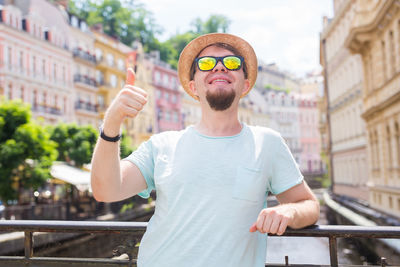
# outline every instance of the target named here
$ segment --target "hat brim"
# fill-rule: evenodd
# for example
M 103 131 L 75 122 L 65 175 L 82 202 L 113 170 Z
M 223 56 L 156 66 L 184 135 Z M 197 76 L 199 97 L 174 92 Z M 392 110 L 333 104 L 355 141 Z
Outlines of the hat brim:
M 189 95 L 198 100 L 198 97 L 194 95 L 189 86 L 190 78 L 190 72 L 193 62 L 198 54 L 207 46 L 217 43 L 225 43 L 237 49 L 240 54 L 244 59 L 247 71 L 250 89 L 244 94 L 241 97 L 245 96 L 251 89 L 254 85 L 256 81 L 258 67 L 256 54 L 250 44 L 241 38 L 234 35 L 222 33 L 212 33 L 210 34 L 206 34 L 196 38 L 189 43 L 181 52 L 178 64 L 178 75 L 182 86 Z

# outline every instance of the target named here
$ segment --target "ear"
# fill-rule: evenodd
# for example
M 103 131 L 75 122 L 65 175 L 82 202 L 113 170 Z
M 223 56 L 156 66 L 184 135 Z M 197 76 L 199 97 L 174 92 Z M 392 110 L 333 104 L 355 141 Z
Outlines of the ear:
M 194 80 L 190 80 L 188 86 L 189 84 L 189 88 L 193 95 L 194 95 L 198 98 L 199 97 L 197 93 L 197 89 L 196 89 Z
M 244 82 L 244 84 L 241 96 L 242 97 L 247 94 L 250 89 L 251 89 L 250 86 L 250 81 L 247 79 L 245 79 Z

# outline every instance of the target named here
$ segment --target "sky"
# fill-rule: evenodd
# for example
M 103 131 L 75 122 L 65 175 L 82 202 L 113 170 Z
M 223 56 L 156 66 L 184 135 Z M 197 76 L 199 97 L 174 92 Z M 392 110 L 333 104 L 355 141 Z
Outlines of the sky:
M 208 19 L 211 14 L 225 15 L 231 22 L 228 32 L 242 37 L 252 45 L 260 61 L 267 64 L 276 63 L 280 69 L 288 71 L 300 77 L 308 73 L 319 69 L 319 35 L 322 30 L 322 17 L 327 15 L 330 19 L 333 15 L 333 0 L 204 0 L 142 0 L 147 10 L 152 12 L 156 23 L 164 29 L 164 33 L 160 38 L 161 42 L 177 32 L 183 33 L 191 29 L 190 24 L 194 19 L 199 17 L 204 21 Z

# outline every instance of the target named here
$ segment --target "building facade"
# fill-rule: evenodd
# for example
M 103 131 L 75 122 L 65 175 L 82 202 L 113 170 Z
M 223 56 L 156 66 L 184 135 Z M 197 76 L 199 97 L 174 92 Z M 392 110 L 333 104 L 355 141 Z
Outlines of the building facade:
M 324 68 L 327 90 L 325 97 L 328 97 L 326 105 L 329 118 L 330 143 L 329 152 L 331 159 L 333 171 L 333 189 L 334 193 L 345 195 L 356 198 L 366 200 L 368 199 L 368 191 L 367 184 L 368 180 L 367 163 L 367 138 L 365 134 L 365 124 L 361 116 L 363 107 L 362 97 L 363 77 L 363 73 L 361 57 L 350 52 L 345 43 L 346 36 L 350 32 L 357 9 L 358 1 L 339 1 L 335 0 L 334 5 L 335 15 L 329 22 L 327 18 L 324 18 L 324 26 L 321 35 L 321 63 Z M 321 133 L 325 136 L 326 132 Z
M 60 10 L 55 6 L 43 0 L 23 2 L 18 1 L 13 5 L 2 5 L 0 20 L 0 59 L 1 63 L 0 72 L 0 92 L 7 99 L 19 99 L 31 105 L 32 113 L 34 118 L 43 120 L 45 124 L 55 124 L 59 122 L 72 122 L 74 118 L 74 95 L 72 75 L 72 67 L 73 63 L 72 56 L 68 49 L 68 24 Z
M 100 123 L 98 109 L 99 106 L 97 100 L 98 88 L 98 84 L 96 80 L 96 63 L 97 65 L 94 46 L 94 37 L 85 21 L 82 20 L 71 14 L 68 14 L 69 28 L 69 47 L 73 57 L 73 79 L 75 91 L 74 107 L 75 113 L 75 119 L 78 125 L 91 125 L 97 128 Z
M 157 55 L 154 60 L 153 77 L 153 85 L 155 89 L 155 107 L 157 119 L 156 124 L 156 132 L 161 132 L 171 130 L 180 130 L 183 128 L 181 112 L 181 95 L 178 84 L 178 76 L 177 71 L 172 69 L 169 65 L 161 61 Z
M 371 206 L 396 216 L 400 216 L 400 85 L 400 1 L 390 0 L 385 1 L 380 0 L 376 1 L 357 1 L 357 7 L 352 24 L 344 42 L 354 55 L 361 57 L 363 70 L 365 74 L 362 91 L 363 114 L 362 115 L 365 120 L 368 140 L 367 147 L 368 151 L 369 195 L 369 201 Z
M 302 94 L 298 96 L 299 121 L 300 135 L 300 144 L 301 148 L 300 161 L 300 168 L 303 174 L 308 175 L 317 175 L 322 174 L 324 170 L 323 165 L 321 161 L 321 157 L 320 153 L 321 149 L 321 143 L 320 135 L 318 129 L 319 117 L 319 113 L 317 105 L 317 98 L 315 94 Z

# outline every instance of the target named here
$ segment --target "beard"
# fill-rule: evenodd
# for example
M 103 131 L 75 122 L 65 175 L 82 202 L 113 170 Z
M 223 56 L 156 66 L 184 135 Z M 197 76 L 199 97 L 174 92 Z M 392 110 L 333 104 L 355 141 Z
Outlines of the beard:
M 209 89 L 206 93 L 206 98 L 211 108 L 216 111 L 223 111 L 229 108 L 232 104 L 235 98 L 236 94 L 234 90 L 229 90 L 229 91 L 221 89 L 218 89 L 214 91 L 216 92 L 210 92 Z

